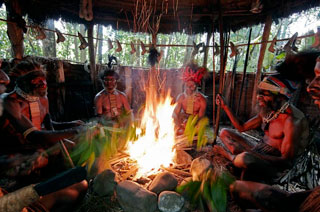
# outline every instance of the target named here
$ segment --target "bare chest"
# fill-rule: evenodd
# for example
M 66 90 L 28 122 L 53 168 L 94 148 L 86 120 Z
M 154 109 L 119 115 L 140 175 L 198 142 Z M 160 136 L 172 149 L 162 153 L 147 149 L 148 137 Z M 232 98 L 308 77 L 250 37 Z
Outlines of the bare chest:
M 47 113 L 47 109 L 45 105 L 40 101 L 38 101 L 36 102 L 31 103 L 27 102 L 22 102 L 20 105 L 21 110 L 20 112 L 29 119 L 31 120 L 34 115 L 37 114 L 40 116 L 40 119 L 42 123 Z
M 187 111 L 187 108 L 191 106 L 188 104 L 192 104 L 193 113 L 194 115 L 198 114 L 201 107 L 200 101 L 201 101 L 200 97 L 196 95 L 197 96 L 195 96 L 191 99 L 187 98 L 189 97 L 184 97 L 182 101 L 182 107 L 184 111 Z

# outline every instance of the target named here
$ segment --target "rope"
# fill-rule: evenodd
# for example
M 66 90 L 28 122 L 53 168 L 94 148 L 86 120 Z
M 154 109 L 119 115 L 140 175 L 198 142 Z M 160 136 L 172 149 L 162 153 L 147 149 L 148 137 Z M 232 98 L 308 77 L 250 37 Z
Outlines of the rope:
M 194 45 L 188 45 L 170 44 L 157 44 L 158 47 L 194 47 Z M 297 37 L 297 39 L 308 38 L 306 37 L 311 37 L 315 36 L 315 33 L 309 35 L 305 35 Z M 0 21 L 6 22 L 11 24 L 15 24 L 15 22 L 9 21 L 5 19 L 0 18 Z M 78 35 L 71 34 L 67 33 L 61 33 L 61 34 L 74 37 L 78 37 Z M 57 31 L 49 29 L 41 27 L 39 27 L 43 30 L 52 32 L 56 32 Z M 275 41 L 277 42 L 282 41 L 286 41 L 290 39 L 291 38 L 285 38 L 283 39 L 279 39 Z M 247 46 L 248 44 L 246 43 L 242 44 L 235 45 L 235 47 Z M 258 45 L 264 43 L 264 42 L 254 42 L 256 43 L 252 43 L 249 45 Z M 107 39 L 95 38 L 94 36 L 93 39 L 98 40 L 104 41 L 108 41 Z M 214 48 L 214 45 L 208 45 L 203 47 Z M 122 45 L 131 45 L 131 43 L 119 43 Z M 30 25 L 26 25 L 27 28 L 34 28 L 34 27 Z M 270 43 L 274 41 L 273 40 L 270 40 L 266 41 L 266 43 Z M 151 46 L 153 44 L 146 44 L 147 46 Z M 115 41 L 111 41 L 115 43 L 117 42 Z M 133 44 L 136 45 L 141 45 L 139 44 Z M 85 37 L 83 38 L 87 38 L 89 37 Z M 218 47 L 220 47 L 219 45 Z M 229 45 L 228 47 L 230 47 Z

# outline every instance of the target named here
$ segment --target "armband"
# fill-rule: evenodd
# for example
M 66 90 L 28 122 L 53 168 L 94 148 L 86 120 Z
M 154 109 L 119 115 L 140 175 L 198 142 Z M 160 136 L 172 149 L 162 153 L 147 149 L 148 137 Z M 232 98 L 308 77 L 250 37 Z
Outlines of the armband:
M 23 136 L 26 140 L 26 138 L 31 132 L 39 130 L 35 127 L 32 127 L 23 132 Z

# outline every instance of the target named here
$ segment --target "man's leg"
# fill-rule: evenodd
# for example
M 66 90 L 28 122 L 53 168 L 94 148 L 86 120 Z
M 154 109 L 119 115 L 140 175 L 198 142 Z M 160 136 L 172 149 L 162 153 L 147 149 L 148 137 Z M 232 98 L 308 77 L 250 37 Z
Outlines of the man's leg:
M 45 206 L 45 207 L 51 211 L 64 211 L 73 207 L 74 207 L 78 200 L 82 199 L 84 196 L 87 190 L 88 186 L 88 184 L 86 180 L 85 180 L 81 182 L 73 185 L 66 188 L 50 194 L 46 195 L 41 198 L 39 202 Z
M 230 185 L 230 191 L 233 198 L 239 203 L 245 207 L 249 207 L 252 205 L 264 211 L 273 211 L 277 212 L 277 211 L 281 212 L 286 211 L 298 211 L 301 204 L 311 192 L 310 191 L 293 193 L 292 194 L 274 187 L 265 184 L 248 181 L 236 181 Z
M 225 128 L 223 128 L 220 133 L 219 136 L 223 143 L 230 152 L 234 155 L 238 154 L 245 151 L 249 151 L 252 147 L 248 140 L 247 140 L 239 134 L 236 130 Z

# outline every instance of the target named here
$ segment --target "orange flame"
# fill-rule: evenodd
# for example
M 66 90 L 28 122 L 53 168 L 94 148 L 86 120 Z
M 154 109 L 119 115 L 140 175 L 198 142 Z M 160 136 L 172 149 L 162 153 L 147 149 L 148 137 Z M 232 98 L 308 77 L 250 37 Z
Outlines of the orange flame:
M 152 80 L 149 80 L 149 86 L 145 88 L 146 90 L 146 101 L 145 110 L 144 110 L 140 127 L 137 131 L 139 139 L 136 141 L 129 141 L 128 147 L 127 151 L 131 158 L 137 161 L 138 167 L 138 171 L 135 177 L 137 178 L 155 173 L 159 170 L 161 166 L 167 167 L 173 163 L 173 159 L 175 155 L 175 151 L 173 148 L 175 142 L 174 121 L 172 115 L 175 105 L 172 104 L 172 99 L 170 95 L 170 91 L 165 95 L 158 97 L 155 87 Z

